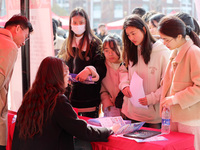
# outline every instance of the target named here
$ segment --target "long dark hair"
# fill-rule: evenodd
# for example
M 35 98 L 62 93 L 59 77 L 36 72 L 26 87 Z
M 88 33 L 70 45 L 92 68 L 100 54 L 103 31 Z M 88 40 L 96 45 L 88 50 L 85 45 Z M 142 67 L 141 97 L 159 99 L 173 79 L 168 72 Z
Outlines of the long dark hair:
M 152 50 L 152 44 L 155 43 L 155 40 L 150 33 L 150 32 L 146 24 L 139 16 L 135 15 L 131 15 L 127 17 L 126 17 L 123 25 L 122 38 L 124 44 L 123 51 L 123 56 L 126 66 L 128 66 L 130 60 L 131 61 L 133 62 L 133 65 L 137 64 L 138 60 L 138 54 L 137 47 L 139 47 L 133 44 L 129 39 L 126 33 L 126 28 L 129 27 L 134 27 L 138 29 L 144 34 L 144 38 L 142 42 L 141 49 L 141 54 L 143 57 L 145 64 L 148 64 L 149 60 L 150 62 L 150 57 Z M 145 31 L 144 29 L 145 27 Z
M 96 45 L 99 46 L 99 50 L 101 49 L 102 43 L 96 36 L 91 29 L 88 15 L 87 14 L 83 8 L 79 7 L 77 7 L 71 12 L 69 20 L 69 34 L 67 39 L 64 43 L 59 54 L 58 53 L 58 57 L 63 59 L 64 60 L 68 60 L 72 57 L 75 57 L 75 53 L 72 48 L 73 39 L 74 35 L 74 33 L 71 29 L 71 21 L 73 17 L 78 16 L 82 16 L 86 21 L 86 29 L 82 38 L 80 42 L 79 47 L 78 55 L 81 59 L 85 59 L 83 57 L 87 58 L 88 52 L 91 56 L 90 45 L 90 37 L 92 41 L 96 42 Z M 82 56 L 81 49 L 84 45 L 84 43 L 86 40 L 87 46 L 85 56 Z
M 163 17 L 159 23 L 158 28 L 159 32 L 160 32 L 165 35 L 175 38 L 179 35 L 183 35 L 182 36 L 184 39 L 186 36 L 187 35 L 191 38 L 195 45 L 198 45 L 196 46 L 200 47 L 200 40 L 197 34 L 193 31 L 191 27 L 185 25 L 185 24 L 182 20 L 175 16 L 170 16 L 172 15 L 164 17 Z
M 58 95 L 63 94 L 65 90 L 64 81 L 64 69 L 63 69 L 65 66 L 64 62 L 60 59 L 53 57 L 46 57 L 41 63 L 37 72 L 35 80 L 30 88 L 24 97 L 21 105 L 18 111 L 17 116 L 17 125 L 19 128 L 19 137 L 24 139 L 33 137 L 36 134 L 42 134 L 42 131 L 43 125 L 52 114 L 56 104 L 56 99 Z

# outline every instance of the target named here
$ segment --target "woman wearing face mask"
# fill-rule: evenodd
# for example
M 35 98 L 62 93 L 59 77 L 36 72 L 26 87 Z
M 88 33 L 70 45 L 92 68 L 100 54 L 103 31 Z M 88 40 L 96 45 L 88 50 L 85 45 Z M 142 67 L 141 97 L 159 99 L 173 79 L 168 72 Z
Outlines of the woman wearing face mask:
M 69 67 L 70 73 L 77 74 L 76 80 L 80 82 L 73 82 L 72 87 L 69 98 L 71 102 L 72 106 L 78 108 L 79 114 L 80 115 L 94 118 L 98 116 L 98 107 L 100 103 L 100 92 L 101 82 L 104 77 L 106 73 L 106 67 L 104 63 L 104 57 L 101 52 L 101 47 L 102 43 L 93 33 L 90 27 L 89 19 L 87 14 L 82 8 L 78 7 L 73 10 L 70 15 L 70 19 L 69 24 L 70 24 L 68 37 L 64 43 L 58 55 L 58 57 L 63 59 Z M 84 81 L 90 77 L 93 82 L 94 80 L 94 84 L 85 84 Z

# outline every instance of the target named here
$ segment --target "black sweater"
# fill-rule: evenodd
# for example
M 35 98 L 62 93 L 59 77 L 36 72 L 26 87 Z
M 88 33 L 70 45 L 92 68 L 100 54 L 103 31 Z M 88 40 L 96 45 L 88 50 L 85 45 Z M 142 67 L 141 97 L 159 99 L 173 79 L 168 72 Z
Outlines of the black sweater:
M 12 145 L 12 150 L 74 150 L 73 140 L 73 136 L 77 137 L 77 138 L 86 140 L 87 141 L 107 141 L 108 135 L 109 137 L 109 133 L 108 129 L 104 128 L 95 128 L 87 126 L 87 124 L 84 120 L 78 119 L 76 114 L 73 109 L 64 95 L 62 95 L 57 98 L 57 103 L 54 110 L 52 117 L 46 122 L 43 128 L 43 134 L 41 135 L 36 135 L 31 139 L 24 140 L 19 138 L 19 130 L 16 126 L 15 128 Z
M 74 73 L 77 74 L 81 72 L 86 66 L 94 66 L 96 69 L 100 77 L 99 81 L 94 84 L 83 84 L 79 82 L 73 83 L 72 88 L 70 100 L 73 107 L 80 108 L 86 108 L 90 107 L 99 106 L 101 100 L 100 97 L 101 82 L 104 77 L 105 77 L 106 73 L 105 59 L 101 52 L 98 48 L 99 46 L 93 40 L 90 45 L 91 55 L 89 53 L 86 59 L 82 60 L 81 58 L 76 55 L 76 57 L 72 57 L 65 63 L 68 65 L 70 73 Z M 78 50 L 74 48 L 74 52 L 78 51 Z M 86 52 L 82 52 L 83 57 L 85 53 Z

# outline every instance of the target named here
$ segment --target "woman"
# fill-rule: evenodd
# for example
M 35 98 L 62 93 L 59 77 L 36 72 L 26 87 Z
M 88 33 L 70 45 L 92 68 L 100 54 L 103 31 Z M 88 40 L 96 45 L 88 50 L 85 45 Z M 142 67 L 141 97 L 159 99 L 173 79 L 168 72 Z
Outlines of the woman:
M 87 126 L 87 123 L 83 120 L 79 120 L 68 100 L 64 94 L 65 88 L 68 84 L 68 80 L 69 74 L 68 68 L 63 61 L 57 58 L 51 57 L 47 57 L 42 61 L 37 73 L 36 78 L 32 86 L 29 90 L 25 95 L 23 99 L 22 104 L 19 109 L 17 115 L 17 119 L 14 134 L 12 145 L 12 150 L 73 150 L 74 148 L 73 140 L 73 136 L 88 141 L 107 141 L 107 139 L 110 134 L 110 130 L 103 128 L 95 128 Z
M 107 72 L 105 77 L 102 81 L 101 92 L 101 98 L 102 106 L 104 114 L 105 117 L 109 117 L 120 116 L 120 109 L 115 107 L 115 100 L 119 92 L 120 92 L 119 87 L 119 71 L 120 65 L 122 61 L 122 41 L 120 37 L 116 34 L 108 34 L 103 41 L 103 51 L 106 59 L 105 64 L 107 68 Z
M 101 52 L 101 47 L 102 43 L 94 34 L 90 27 L 89 19 L 87 14 L 82 8 L 78 7 L 73 10 L 70 15 L 69 28 L 69 35 L 62 48 L 58 55 L 58 57 L 63 59 L 69 67 L 70 73 L 77 74 L 76 79 L 80 82 L 75 82 L 72 84 L 72 88 L 69 100 L 70 99 L 72 106 L 78 108 L 79 114 L 80 115 L 94 118 L 98 117 L 98 107 L 100 103 L 100 96 L 101 80 L 105 77 L 106 71 L 106 67 L 104 63 L 105 59 Z M 84 84 L 84 81 L 89 77 L 87 76 L 92 76 L 92 81 L 96 82 L 93 84 Z
M 190 133 L 195 135 L 195 140 L 194 144 L 196 150 L 200 150 L 200 110 L 199 112 L 200 104 L 200 65 L 199 61 L 200 57 L 200 40 L 191 27 L 186 27 L 183 21 L 177 17 L 173 16 L 169 16 L 162 19 L 158 27 L 160 35 L 164 43 L 169 49 L 173 51 L 169 61 L 163 81 L 163 89 L 161 97 L 161 101 L 160 105 L 161 111 L 165 107 L 170 107 L 171 113 L 171 131 L 176 131 L 186 133 Z M 186 40 L 186 35 L 190 36 L 190 40 Z
M 146 24 L 142 19 L 135 15 L 129 15 L 125 20 L 123 27 L 123 32 L 122 39 L 124 44 L 123 51 L 123 55 L 126 67 L 124 66 L 121 67 L 120 80 L 119 88 L 123 93 L 125 95 L 123 105 L 121 110 L 124 115 L 134 121 L 144 121 L 146 122 L 145 126 L 156 128 L 160 128 L 160 124 L 161 120 L 159 113 L 159 106 L 161 90 L 160 82 L 164 74 L 165 69 L 168 61 L 169 52 L 166 46 L 159 40 L 155 41 L 150 32 Z M 146 106 L 146 108 L 142 107 L 138 107 L 131 102 L 130 99 L 133 96 L 130 90 L 130 82 L 135 82 L 131 80 L 134 73 L 137 73 L 138 76 L 143 79 L 143 85 L 145 96 L 138 100 L 140 105 Z M 125 68 L 128 67 L 128 70 Z
M 159 22 L 165 15 L 161 13 L 156 13 L 158 14 L 155 14 L 150 17 L 148 26 L 150 31 L 154 38 L 159 39 L 160 39 L 160 38 L 157 28 Z

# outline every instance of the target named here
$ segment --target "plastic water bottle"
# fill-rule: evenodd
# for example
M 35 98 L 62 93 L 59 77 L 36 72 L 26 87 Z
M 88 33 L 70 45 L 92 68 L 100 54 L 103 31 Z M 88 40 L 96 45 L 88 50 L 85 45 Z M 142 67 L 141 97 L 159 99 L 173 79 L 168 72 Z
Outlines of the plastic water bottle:
M 161 130 L 162 134 L 169 134 L 170 132 L 170 109 L 166 107 L 164 107 L 162 113 L 162 125 Z

